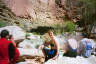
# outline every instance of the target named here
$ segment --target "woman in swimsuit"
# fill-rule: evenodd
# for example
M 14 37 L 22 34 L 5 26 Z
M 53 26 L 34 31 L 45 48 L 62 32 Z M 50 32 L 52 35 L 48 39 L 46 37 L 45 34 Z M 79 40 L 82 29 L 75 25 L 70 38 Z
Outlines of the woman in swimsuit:
M 53 59 L 54 60 L 58 57 L 59 45 L 57 41 L 56 42 L 56 37 L 54 35 L 52 30 L 51 29 L 48 33 L 48 34 L 51 39 L 49 42 L 44 42 L 46 43 L 42 46 L 42 50 L 45 57 L 45 62 L 49 60 L 49 59 Z M 50 46 L 50 48 L 47 47 Z

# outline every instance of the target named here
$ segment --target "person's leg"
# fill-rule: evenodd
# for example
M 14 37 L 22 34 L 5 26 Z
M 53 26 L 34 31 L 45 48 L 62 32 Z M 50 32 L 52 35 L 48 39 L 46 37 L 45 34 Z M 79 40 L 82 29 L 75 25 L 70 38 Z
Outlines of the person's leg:
M 85 56 L 83 57 L 87 58 L 91 56 L 92 50 L 86 50 Z
M 48 56 L 45 58 L 45 62 L 52 58 L 56 55 L 56 51 L 57 50 L 53 49 L 48 52 Z M 52 51 L 52 55 L 51 53 Z
M 45 61 L 43 62 L 47 62 L 49 60 L 48 56 L 45 56 Z
M 45 56 L 45 62 L 46 62 L 53 57 L 52 56 L 51 54 L 47 54 L 47 56 Z M 46 52 L 49 53 L 51 51 Z
M 45 57 L 45 62 L 48 61 L 49 57 L 48 53 L 50 50 L 44 47 L 42 50 L 43 53 Z

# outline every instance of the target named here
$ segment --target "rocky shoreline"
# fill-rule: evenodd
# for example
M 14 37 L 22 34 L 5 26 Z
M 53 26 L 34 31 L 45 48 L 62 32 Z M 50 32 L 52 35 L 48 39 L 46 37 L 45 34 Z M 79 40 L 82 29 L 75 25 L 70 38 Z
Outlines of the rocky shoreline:
M 15 38 L 16 44 L 18 44 L 18 48 L 20 52 L 20 57 L 17 63 L 18 64 L 96 64 L 96 56 L 92 55 L 92 56 L 88 58 L 83 58 L 85 57 L 77 56 L 76 58 L 61 56 L 63 55 L 60 51 L 59 53 L 59 57 L 55 60 L 53 60 L 51 59 L 46 62 L 44 62 L 44 56 L 41 50 L 38 49 L 38 45 L 44 44 L 43 43 L 43 42 L 41 38 L 40 39 L 40 35 L 35 35 L 31 33 L 30 32 L 30 36 L 28 38 L 30 39 L 26 39 L 25 35 L 26 37 L 26 32 L 21 29 L 20 27 L 16 26 L 9 26 L 1 28 L 0 27 L 0 31 L 4 29 L 7 29 Z M 64 46 L 61 46 L 65 43 L 63 42 L 66 42 L 66 37 L 67 39 L 68 34 L 63 34 L 55 36 L 59 39 L 61 50 L 62 50 Z M 92 43 L 93 42 L 92 46 L 93 44 L 93 48 L 95 46 L 96 42 L 95 41 L 91 39 Z

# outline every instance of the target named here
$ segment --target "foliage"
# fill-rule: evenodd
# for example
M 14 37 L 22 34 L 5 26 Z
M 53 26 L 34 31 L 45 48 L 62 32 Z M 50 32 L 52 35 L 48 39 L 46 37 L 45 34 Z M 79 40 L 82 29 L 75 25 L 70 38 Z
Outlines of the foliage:
M 60 34 L 66 32 L 68 32 L 73 33 L 75 29 L 75 25 L 76 27 L 75 23 L 74 23 L 71 21 L 67 21 L 61 24 L 58 24 L 54 26 L 54 33 L 56 34 Z
M 61 33 L 64 33 L 64 25 L 58 24 L 56 24 L 53 28 L 55 34 L 57 35 Z
M 67 21 L 65 24 L 65 32 L 73 32 L 75 30 L 75 26 L 77 26 L 71 21 Z
M 0 27 L 4 27 L 8 25 L 7 24 L 5 21 L 1 20 L 0 21 Z
M 94 26 L 95 24 L 96 26 L 96 0 L 81 0 L 82 3 L 83 1 L 82 10 L 81 8 L 82 14 L 82 20 L 81 18 L 79 25 L 81 22 L 81 26 L 85 28 L 85 32 L 89 35 L 90 34 L 92 29 Z
M 26 36 L 26 38 L 30 36 L 30 35 L 27 31 Z
M 39 31 L 38 33 L 36 32 L 35 32 L 31 32 L 35 35 L 40 35 Z
M 82 14 L 82 18 L 84 22 L 87 22 L 87 24 L 91 24 L 96 21 L 96 0 L 82 0 L 83 4 Z

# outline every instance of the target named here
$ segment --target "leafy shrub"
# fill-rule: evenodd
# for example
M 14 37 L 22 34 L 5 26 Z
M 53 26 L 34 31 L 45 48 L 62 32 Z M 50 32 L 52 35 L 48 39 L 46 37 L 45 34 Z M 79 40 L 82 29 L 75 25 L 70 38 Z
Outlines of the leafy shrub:
M 69 21 L 68 21 L 64 24 L 65 26 L 65 32 L 73 32 L 75 30 L 75 26 L 76 26 L 73 22 Z
M 32 34 L 36 35 L 40 35 L 39 31 L 38 33 L 36 32 L 32 32 Z
M 8 25 L 7 24 L 5 21 L 1 20 L 0 21 L 0 27 L 4 27 Z
M 61 33 L 63 33 L 62 29 L 63 31 L 63 26 L 60 24 L 56 24 L 53 28 L 55 34 L 57 35 Z
M 27 32 L 26 34 L 26 38 L 30 36 L 30 33 Z
M 61 34 L 65 32 L 68 32 L 73 33 L 75 29 L 75 25 L 76 27 L 75 23 L 74 23 L 71 21 L 67 21 L 61 24 L 58 24 L 53 27 L 54 28 L 54 32 L 57 36 L 57 34 Z

